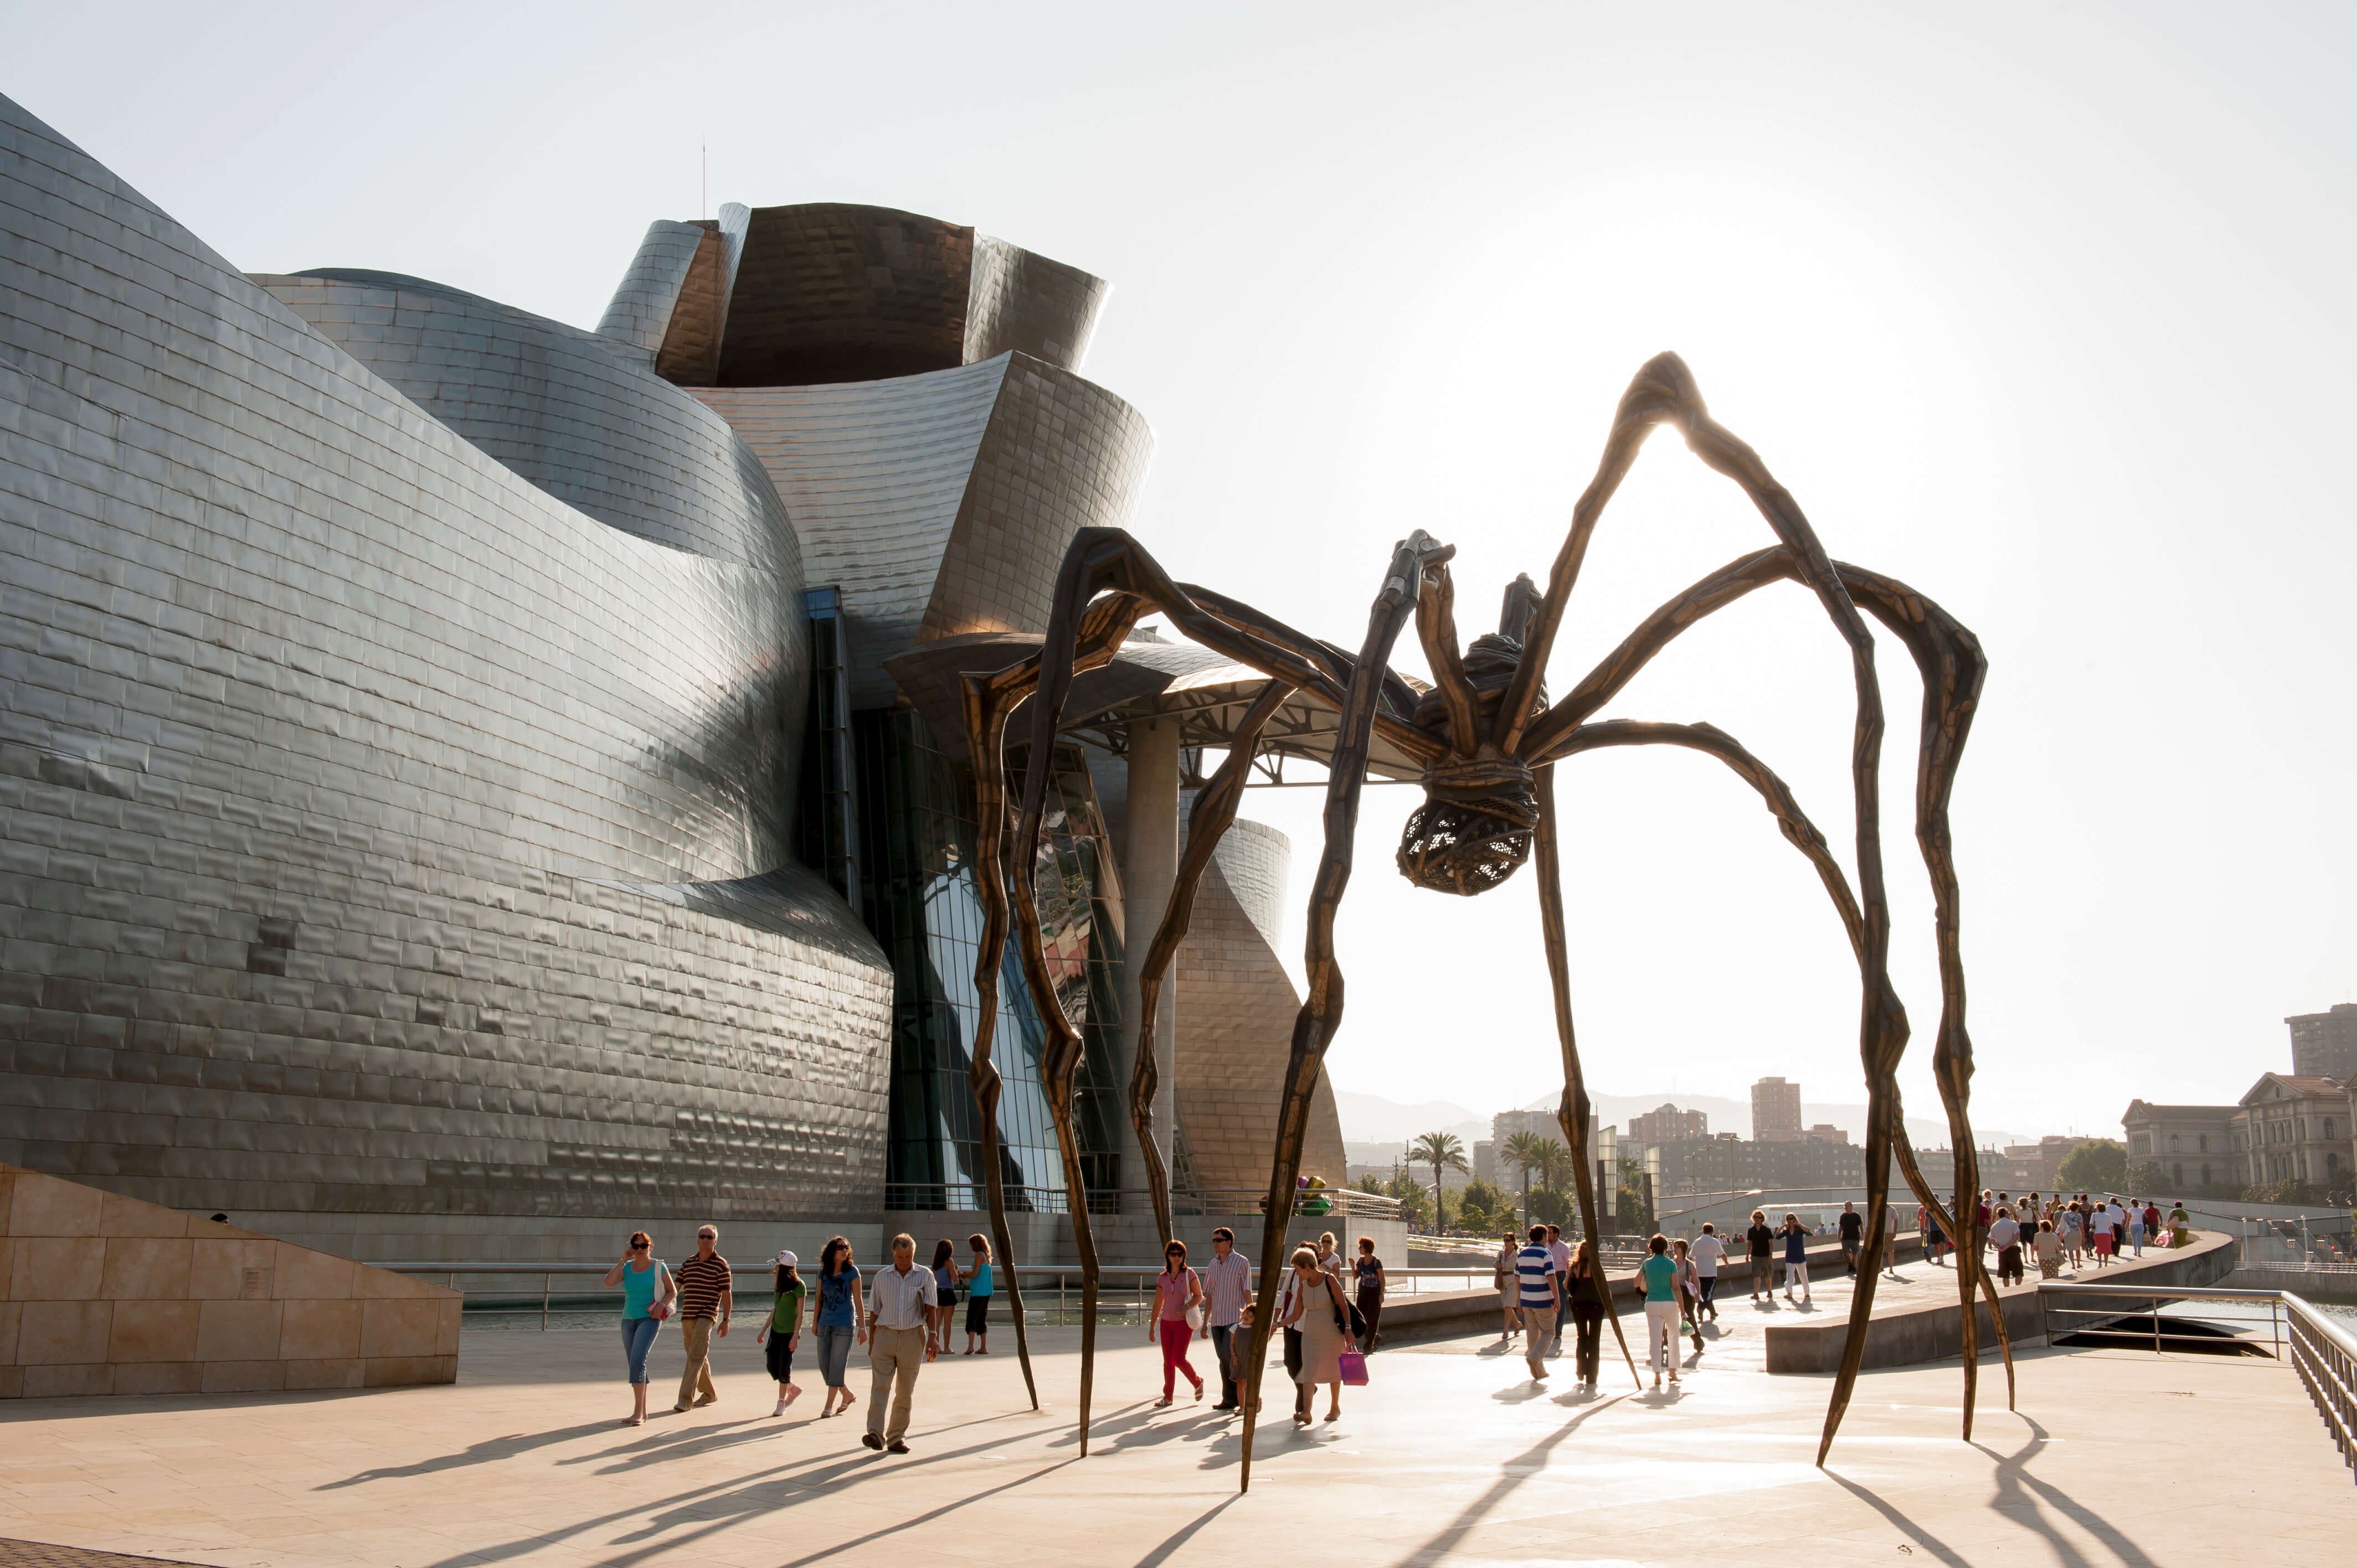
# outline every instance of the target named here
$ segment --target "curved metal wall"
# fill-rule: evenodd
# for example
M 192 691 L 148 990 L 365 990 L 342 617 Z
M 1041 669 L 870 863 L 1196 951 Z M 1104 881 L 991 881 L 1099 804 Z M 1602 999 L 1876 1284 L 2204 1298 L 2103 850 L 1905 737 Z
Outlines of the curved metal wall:
M 882 1181 L 889 972 L 881 951 L 834 893 L 787 859 L 786 699 L 800 687 L 792 606 L 778 569 L 654 545 L 564 505 L 431 417 L 47 127 L 0 98 L 0 1158 L 183 1208 L 459 1217 L 874 1217 Z

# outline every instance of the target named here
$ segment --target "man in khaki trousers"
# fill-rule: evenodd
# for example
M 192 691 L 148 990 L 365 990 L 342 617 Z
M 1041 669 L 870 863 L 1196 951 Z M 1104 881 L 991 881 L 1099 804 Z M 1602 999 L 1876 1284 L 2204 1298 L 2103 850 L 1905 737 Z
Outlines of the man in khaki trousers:
M 938 1302 L 933 1273 L 915 1267 L 913 1238 L 902 1233 L 892 1240 L 892 1266 L 876 1271 L 870 1287 L 869 1352 L 873 1372 L 867 1427 L 862 1441 L 866 1447 L 903 1455 L 909 1452 L 904 1439 L 909 1424 L 915 1381 L 925 1359 L 927 1314 Z M 887 1397 L 890 1400 L 888 1429 L 887 1425 Z
M 693 1407 L 715 1403 L 717 1398 L 707 1359 L 713 1337 L 726 1337 L 733 1306 L 732 1274 L 726 1260 L 716 1252 L 716 1227 L 708 1224 L 699 1228 L 695 1255 L 671 1271 L 680 1291 L 679 1310 L 686 1361 L 674 1410 L 684 1412 Z

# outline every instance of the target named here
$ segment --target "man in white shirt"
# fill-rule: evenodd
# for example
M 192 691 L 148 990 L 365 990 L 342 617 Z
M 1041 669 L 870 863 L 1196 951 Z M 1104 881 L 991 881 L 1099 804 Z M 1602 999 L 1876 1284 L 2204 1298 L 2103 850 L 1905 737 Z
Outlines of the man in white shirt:
M 1221 1374 L 1222 1396 L 1214 1410 L 1233 1411 L 1240 1407 L 1238 1369 L 1243 1351 L 1234 1342 L 1243 1309 L 1251 1297 L 1251 1266 L 1247 1258 L 1234 1250 L 1232 1230 L 1222 1226 L 1212 1232 L 1213 1260 L 1198 1270 L 1206 1299 L 1204 1335 L 1212 1340 Z
M 2020 1244 L 2021 1227 L 2012 1216 L 2009 1208 L 2000 1208 L 1989 1229 L 1988 1238 L 1996 1253 L 1998 1283 L 2022 1283 L 2023 1273 Z
M 905 1441 L 917 1373 L 924 1362 L 929 1313 L 937 1304 L 937 1286 L 931 1270 L 914 1267 L 914 1240 L 905 1233 L 893 1238 L 891 1267 L 876 1270 L 870 1286 L 869 1352 L 872 1369 L 870 1412 L 863 1442 L 866 1447 L 903 1455 L 909 1452 Z M 890 1401 L 888 1433 L 885 1423 L 888 1395 Z
M 1714 1322 L 1717 1317 L 1715 1293 L 1718 1265 L 1724 1254 L 1724 1246 L 1712 1223 L 1706 1222 L 1699 1236 L 1689 1246 L 1689 1255 L 1695 1268 L 1699 1307 Z

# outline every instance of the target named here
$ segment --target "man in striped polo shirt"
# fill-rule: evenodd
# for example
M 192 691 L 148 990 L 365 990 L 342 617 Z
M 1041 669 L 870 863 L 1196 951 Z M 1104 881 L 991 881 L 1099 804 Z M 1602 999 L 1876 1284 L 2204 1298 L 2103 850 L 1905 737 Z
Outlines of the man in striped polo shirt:
M 672 1271 L 680 1292 L 679 1310 L 686 1362 L 674 1411 L 686 1412 L 693 1406 L 716 1402 L 716 1392 L 708 1366 L 709 1347 L 715 1333 L 725 1338 L 734 1304 L 730 1266 L 716 1251 L 716 1227 L 708 1224 L 698 1229 L 696 1254 Z
M 1544 1359 L 1564 1302 L 1562 1285 L 1565 1276 L 1560 1273 L 1547 1244 L 1547 1226 L 1533 1225 L 1528 1232 L 1527 1244 L 1515 1257 L 1515 1273 L 1524 1333 L 1526 1362 L 1534 1380 L 1544 1381 L 1548 1375 Z

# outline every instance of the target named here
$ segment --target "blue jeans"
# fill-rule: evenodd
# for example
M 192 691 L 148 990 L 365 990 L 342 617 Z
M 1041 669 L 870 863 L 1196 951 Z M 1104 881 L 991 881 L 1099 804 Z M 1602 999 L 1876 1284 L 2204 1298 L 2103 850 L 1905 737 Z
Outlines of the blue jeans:
M 650 1381 L 647 1367 L 648 1358 L 661 1326 L 658 1319 L 642 1317 L 622 1320 L 620 1327 L 628 1369 L 628 1380 L 633 1384 L 645 1384 Z
M 854 1326 L 820 1324 L 816 1328 L 818 1354 L 822 1377 L 826 1387 L 840 1389 L 845 1387 L 847 1363 L 856 1335 Z
M 1238 1364 L 1247 1353 L 1250 1334 L 1239 1325 L 1213 1326 L 1211 1331 L 1222 1382 L 1222 1406 L 1228 1409 L 1236 1406 L 1240 1402 Z M 1236 1341 L 1238 1335 L 1243 1336 L 1244 1343 L 1239 1345 Z

